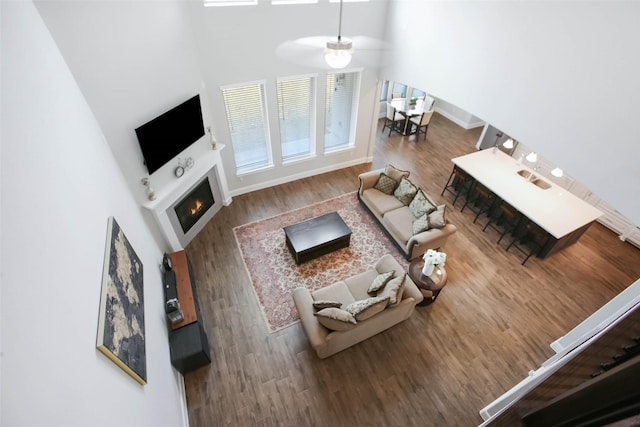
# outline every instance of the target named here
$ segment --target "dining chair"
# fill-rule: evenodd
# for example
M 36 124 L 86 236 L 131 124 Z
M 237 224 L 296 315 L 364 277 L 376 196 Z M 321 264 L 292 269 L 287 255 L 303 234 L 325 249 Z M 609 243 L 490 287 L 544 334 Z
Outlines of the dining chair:
M 419 140 L 420 133 L 424 133 L 424 138 L 426 141 L 426 137 L 428 126 L 433 115 L 434 111 L 427 111 L 423 112 L 421 116 L 417 116 L 409 119 L 409 126 L 411 127 L 410 134 L 416 134 L 416 140 Z M 414 125 L 415 127 L 415 131 L 413 131 Z
M 401 114 L 397 112 L 395 108 L 388 101 L 386 106 L 387 110 L 385 120 L 382 131 L 383 133 L 387 126 L 390 130 L 388 135 L 391 136 L 391 132 L 395 130 L 395 131 L 399 133 L 403 133 L 402 132 L 400 127 L 404 124 L 405 117 Z
M 399 98 L 403 97 L 402 96 L 402 93 L 398 92 L 394 92 L 393 94 L 392 92 L 392 99 Z

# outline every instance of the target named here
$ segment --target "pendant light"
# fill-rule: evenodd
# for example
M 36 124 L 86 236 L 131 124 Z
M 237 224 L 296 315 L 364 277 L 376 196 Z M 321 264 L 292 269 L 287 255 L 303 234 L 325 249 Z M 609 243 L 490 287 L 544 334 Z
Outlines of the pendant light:
M 353 51 L 352 48 L 352 42 L 347 39 L 343 39 L 341 35 L 342 11 L 343 1 L 341 0 L 340 1 L 339 26 L 337 40 L 327 41 L 325 52 L 325 61 L 331 68 L 338 69 L 344 68 L 350 63 Z

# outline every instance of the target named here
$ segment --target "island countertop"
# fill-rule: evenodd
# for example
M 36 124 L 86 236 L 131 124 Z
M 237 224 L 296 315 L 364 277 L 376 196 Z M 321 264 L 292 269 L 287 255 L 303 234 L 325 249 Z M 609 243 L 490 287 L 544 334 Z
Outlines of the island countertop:
M 495 193 L 499 197 L 517 209 L 524 215 L 536 223 L 557 239 L 559 239 L 592 222 L 602 215 L 602 212 L 591 205 L 550 180 L 541 176 L 534 170 L 510 156 L 499 150 L 486 149 L 451 159 L 453 163 L 468 173 L 475 179 Z M 531 173 L 542 181 L 541 185 L 549 188 L 542 188 L 517 173 L 524 170 L 523 174 Z

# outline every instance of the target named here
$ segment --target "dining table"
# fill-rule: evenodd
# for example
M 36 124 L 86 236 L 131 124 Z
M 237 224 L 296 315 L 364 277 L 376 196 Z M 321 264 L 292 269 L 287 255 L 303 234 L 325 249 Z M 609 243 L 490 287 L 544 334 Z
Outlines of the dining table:
M 414 117 L 422 115 L 424 107 L 424 99 L 417 99 L 415 103 L 412 105 L 410 98 L 395 98 L 390 101 L 390 103 L 395 109 L 399 113 L 405 118 L 402 128 L 402 135 L 408 135 L 411 130 L 409 124 L 409 120 Z
M 538 256 L 543 258 L 556 252 L 565 247 L 575 243 L 594 221 L 601 216 L 602 212 L 584 200 L 576 196 L 552 180 L 542 176 L 535 167 L 530 167 L 521 160 L 517 160 L 499 149 L 489 148 L 451 159 L 455 166 L 460 168 L 495 194 L 498 200 L 503 200 L 519 211 L 522 215 L 521 227 L 525 226 L 527 221 L 532 221 L 548 233 L 547 243 Z

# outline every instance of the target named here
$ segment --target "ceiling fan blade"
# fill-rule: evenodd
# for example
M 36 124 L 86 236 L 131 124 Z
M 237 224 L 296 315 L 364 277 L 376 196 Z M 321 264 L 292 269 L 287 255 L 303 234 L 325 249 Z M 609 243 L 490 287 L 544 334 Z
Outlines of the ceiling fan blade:
M 349 38 L 352 40 L 354 49 L 363 50 L 375 50 L 383 52 L 391 50 L 391 44 L 385 41 L 366 36 L 356 36 Z
M 293 40 L 289 40 L 279 44 L 276 49 L 276 55 L 283 60 L 299 65 L 307 66 L 316 68 L 327 69 L 328 67 L 324 59 L 324 50 L 328 37 L 318 36 L 316 37 L 309 37 Z

